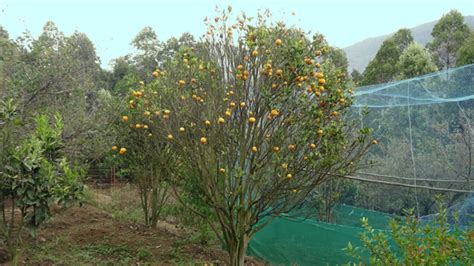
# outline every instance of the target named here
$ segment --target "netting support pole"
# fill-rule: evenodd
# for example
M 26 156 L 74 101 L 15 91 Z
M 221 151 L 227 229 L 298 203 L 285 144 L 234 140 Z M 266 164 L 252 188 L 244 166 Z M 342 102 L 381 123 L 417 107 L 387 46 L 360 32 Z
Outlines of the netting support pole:
M 420 216 L 419 207 L 419 203 L 417 195 L 417 176 L 415 160 L 414 153 L 413 141 L 412 132 L 411 110 L 410 103 L 410 83 L 407 83 L 407 87 L 408 97 L 407 96 L 408 103 L 407 105 L 409 129 L 410 147 L 411 156 L 413 169 L 414 183 L 414 189 L 416 208 L 416 212 L 418 219 Z

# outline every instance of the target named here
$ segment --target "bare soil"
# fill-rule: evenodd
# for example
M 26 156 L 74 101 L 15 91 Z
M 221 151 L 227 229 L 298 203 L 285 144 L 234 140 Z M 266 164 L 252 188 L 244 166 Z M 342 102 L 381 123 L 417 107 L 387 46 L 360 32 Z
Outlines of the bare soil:
M 23 243 L 26 248 L 21 253 L 17 261 L 21 264 L 36 265 L 70 265 L 79 262 L 73 257 L 84 250 L 92 254 L 92 258 L 85 256 L 84 262 L 79 258 L 81 264 L 94 264 L 98 263 L 113 264 L 141 264 L 142 260 L 135 255 L 141 249 L 145 249 L 151 254 L 145 263 L 155 265 L 172 265 L 186 263 L 210 265 L 227 265 L 228 257 L 225 252 L 216 248 L 211 248 L 189 243 L 187 233 L 175 225 L 165 222 L 160 222 L 156 229 L 137 224 L 126 224 L 115 220 L 102 210 L 90 205 L 81 206 L 75 206 L 55 214 L 54 218 L 39 230 L 37 239 L 26 238 Z M 95 253 L 94 247 L 124 247 L 131 255 L 124 261 L 122 257 L 114 255 L 113 250 L 109 253 L 99 250 Z M 255 259 L 248 258 L 246 265 L 265 265 Z M 7 260 L 6 254 L 0 250 L 0 260 Z

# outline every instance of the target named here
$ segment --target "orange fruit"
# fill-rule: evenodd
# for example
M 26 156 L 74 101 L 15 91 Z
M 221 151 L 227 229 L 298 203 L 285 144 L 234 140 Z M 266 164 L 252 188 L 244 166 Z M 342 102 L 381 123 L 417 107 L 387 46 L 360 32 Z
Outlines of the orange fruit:
M 205 120 L 204 123 L 206 126 L 210 126 L 211 124 L 212 123 L 208 120 Z
M 126 148 L 122 148 L 119 150 L 119 154 L 122 155 L 124 155 L 126 152 L 127 151 Z
M 291 180 L 293 178 L 292 174 L 287 174 L 286 178 L 287 176 L 287 179 Z
M 256 118 L 255 117 L 251 117 L 248 119 L 249 123 L 255 123 L 256 122 Z
M 312 143 L 308 146 L 312 149 L 315 149 L 316 148 L 316 144 Z
M 288 145 L 288 150 L 293 152 L 294 151 L 296 150 L 296 146 L 292 144 Z
M 241 102 L 240 105 L 241 108 L 243 108 L 247 105 L 246 104 L 245 102 Z
M 149 111 L 145 111 L 144 114 L 144 116 L 149 116 L 150 114 L 150 112 Z
M 378 145 L 378 141 L 374 139 L 373 141 L 372 139 L 372 144 L 376 145 L 377 143 Z
M 275 45 L 280 46 L 282 44 L 282 40 L 281 39 L 277 39 L 275 42 Z
M 205 137 L 201 137 L 200 142 L 200 143 L 204 145 L 205 144 L 207 143 L 207 139 Z
M 271 149 L 275 152 L 279 152 L 280 148 L 276 146 Z
M 257 147 L 255 146 L 254 145 L 251 149 L 252 152 L 255 153 L 258 151 Z
M 181 132 L 185 132 L 185 128 L 184 127 L 180 127 L 179 130 Z
M 168 134 L 167 137 L 170 141 L 171 140 L 173 139 L 173 135 L 172 134 Z
M 224 124 L 225 123 L 225 119 L 221 117 L 218 119 L 218 123 L 220 124 Z
M 224 172 L 225 174 L 225 169 L 224 168 L 220 168 L 219 171 L 219 172 L 223 174 Z
M 124 122 L 128 122 L 129 118 L 128 116 L 124 115 L 123 117 L 122 115 L 122 119 Z
M 271 116 L 274 117 L 275 117 L 279 115 L 279 111 L 275 109 L 271 110 Z
M 110 148 L 114 151 L 115 151 L 119 148 L 117 146 L 113 146 Z
M 154 71 L 152 74 L 153 77 L 157 78 L 159 76 L 159 72 L 158 71 Z
M 278 77 L 281 77 L 283 74 L 283 70 L 281 69 L 277 69 L 275 73 Z
M 258 51 L 254 50 L 252 53 L 253 58 L 254 57 L 257 57 L 258 55 Z

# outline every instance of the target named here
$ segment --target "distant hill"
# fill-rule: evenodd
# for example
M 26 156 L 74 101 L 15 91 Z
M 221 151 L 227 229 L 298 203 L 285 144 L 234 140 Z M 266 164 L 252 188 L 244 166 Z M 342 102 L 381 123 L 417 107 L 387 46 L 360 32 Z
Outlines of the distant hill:
M 379 48 L 385 39 L 394 34 L 392 32 L 391 34 L 370 38 L 364 40 L 356 43 L 343 49 L 347 56 L 349 63 L 349 69 L 356 69 L 361 72 L 362 72 L 368 64 L 375 56 Z M 437 21 L 426 23 L 412 28 L 410 29 L 415 41 L 421 44 L 425 45 L 432 40 L 431 32 L 433 28 Z M 464 16 L 465 22 L 473 31 L 474 29 L 474 16 Z

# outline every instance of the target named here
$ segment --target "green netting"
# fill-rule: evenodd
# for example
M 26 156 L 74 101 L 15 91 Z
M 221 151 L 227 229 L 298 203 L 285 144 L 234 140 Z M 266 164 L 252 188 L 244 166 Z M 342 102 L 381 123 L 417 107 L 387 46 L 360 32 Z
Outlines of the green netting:
M 311 219 L 284 217 L 277 218 L 271 223 L 256 234 L 249 244 L 248 254 L 254 256 L 261 258 L 273 264 L 296 265 L 332 265 L 348 263 L 351 259 L 343 250 L 349 242 L 355 245 L 360 245 L 359 235 L 363 230 L 360 226 L 362 217 L 367 217 L 374 228 L 382 229 L 386 229 L 389 221 L 392 216 L 386 214 L 345 205 L 339 205 L 335 211 L 335 219 L 338 224 L 330 224 Z

